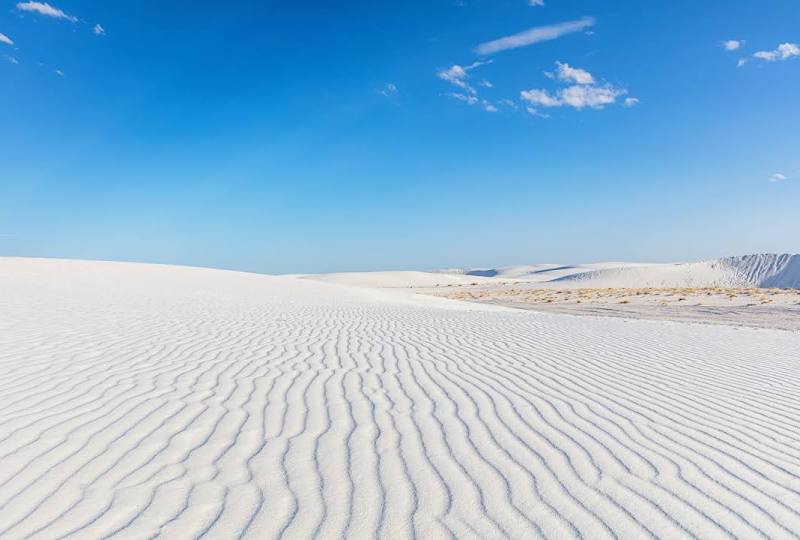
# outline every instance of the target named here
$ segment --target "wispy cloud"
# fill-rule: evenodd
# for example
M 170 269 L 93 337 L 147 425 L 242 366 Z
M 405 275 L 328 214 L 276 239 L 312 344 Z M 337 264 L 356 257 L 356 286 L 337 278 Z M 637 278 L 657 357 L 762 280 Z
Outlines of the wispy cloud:
M 467 82 L 469 78 L 469 72 L 481 66 L 492 63 L 491 59 L 489 61 L 479 62 L 481 61 L 475 62 L 467 66 L 455 65 L 443 70 L 437 72 L 437 77 L 452 84 L 457 87 L 473 95 L 478 94 L 474 87 Z
M 632 97 L 628 97 L 624 100 L 623 104 L 624 106 L 629 108 L 638 105 L 640 101 L 638 98 Z
M 470 105 L 474 105 L 478 103 L 479 99 L 473 95 L 471 95 L 455 92 L 453 92 L 448 94 L 449 97 L 462 101 Z
M 557 71 L 556 73 L 558 78 L 563 81 L 569 81 L 581 84 L 594 84 L 594 78 L 588 71 L 578 68 L 572 68 L 568 63 L 563 63 L 556 61 Z
M 584 18 L 552 25 L 536 27 L 530 29 L 519 33 L 483 43 L 477 46 L 475 50 L 478 54 L 487 55 L 507 50 L 528 46 L 539 42 L 557 39 L 564 35 L 581 31 L 596 24 L 594 18 L 590 17 L 584 17 Z
M 722 47 L 729 51 L 733 51 L 737 50 L 743 46 L 745 42 L 744 40 L 727 40 L 722 43 Z
M 789 178 L 785 175 L 781 173 L 775 173 L 769 177 L 769 181 L 774 183 L 776 182 L 780 182 L 788 179 Z
M 3 57 L 7 59 L 9 63 L 16 65 L 20 63 L 19 62 L 15 57 L 8 55 L 3 55 Z
M 536 7 L 543 7 L 545 4 L 544 0 L 528 0 L 528 4 L 531 6 Z
M 463 102 L 471 106 L 479 105 L 487 112 L 494 113 L 499 111 L 498 107 L 490 101 L 480 98 L 474 95 L 457 92 L 452 92 L 446 95 L 452 98 Z
M 35 1 L 28 1 L 26 2 L 20 2 L 16 4 L 17 10 L 37 13 L 42 15 L 54 18 L 67 20 L 71 22 L 77 22 L 77 18 L 66 13 L 60 9 L 46 3 Z
M 55 69 L 53 72 L 60 77 L 62 77 L 65 75 L 63 71 L 59 69 Z
M 0 43 L 3 43 L 9 45 L 14 45 L 14 41 L 3 33 L 0 33 Z
M 800 46 L 794 43 L 784 43 L 779 45 L 776 49 L 769 51 L 759 51 L 753 54 L 754 57 L 765 61 L 772 62 L 779 60 L 785 60 L 794 57 L 800 57 Z
M 96 24 L 93 28 L 93 32 L 97 35 L 102 36 L 106 34 L 105 30 L 100 24 Z
M 531 115 L 535 117 L 540 118 L 546 119 L 550 118 L 550 115 L 542 113 L 537 109 L 534 107 L 528 106 L 527 108 L 526 106 L 526 111 Z
M 399 91 L 396 85 L 392 83 L 386 83 L 380 88 L 376 90 L 377 93 L 385 97 L 394 97 L 398 95 Z
M 499 110 L 497 106 L 488 100 L 480 98 L 478 91 L 469 81 L 471 71 L 485 65 L 493 63 L 493 59 L 484 61 L 477 61 L 467 66 L 455 65 L 443 70 L 437 71 L 437 77 L 457 87 L 460 91 L 448 93 L 448 96 L 471 105 L 481 105 L 483 109 L 487 112 L 495 113 Z M 483 79 L 477 83 L 480 87 L 488 89 L 494 88 L 494 86 L 490 81 Z

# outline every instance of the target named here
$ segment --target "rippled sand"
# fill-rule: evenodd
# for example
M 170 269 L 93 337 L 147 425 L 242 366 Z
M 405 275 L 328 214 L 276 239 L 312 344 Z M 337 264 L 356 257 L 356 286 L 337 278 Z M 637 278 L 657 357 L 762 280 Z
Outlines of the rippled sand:
M 793 538 L 800 533 L 800 332 L 551 315 L 408 294 L 241 273 L 147 265 L 4 259 L 0 265 L 0 537 L 5 538 L 331 538 Z

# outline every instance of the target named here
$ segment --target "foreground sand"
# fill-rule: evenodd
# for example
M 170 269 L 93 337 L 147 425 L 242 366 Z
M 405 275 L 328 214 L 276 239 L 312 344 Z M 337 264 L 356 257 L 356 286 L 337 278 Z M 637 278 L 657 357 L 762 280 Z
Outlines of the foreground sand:
M 221 271 L 139 265 L 0 259 L 0 538 L 197 538 L 406 538 L 795 538 L 800 532 L 800 333 L 717 326 L 549 315 L 386 291 Z

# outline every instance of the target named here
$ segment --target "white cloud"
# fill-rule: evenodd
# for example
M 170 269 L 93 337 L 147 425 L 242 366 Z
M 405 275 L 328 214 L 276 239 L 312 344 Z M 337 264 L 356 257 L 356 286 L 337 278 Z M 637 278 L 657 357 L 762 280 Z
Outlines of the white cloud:
M 734 51 L 738 49 L 745 43 L 744 40 L 727 40 L 722 43 L 722 45 L 726 50 L 730 51 Z
M 564 89 L 559 92 L 560 101 L 566 105 L 578 109 L 587 108 L 601 109 L 607 105 L 613 104 L 619 96 L 624 95 L 625 91 L 613 87 L 609 85 L 601 87 L 597 86 L 579 85 L 574 85 Z
M 64 72 L 63 71 L 59 69 L 55 69 L 53 72 L 60 77 L 62 77 L 64 76 Z
M 754 57 L 765 61 L 772 62 L 779 60 L 785 60 L 794 57 L 800 56 L 800 46 L 794 43 L 784 43 L 779 45 L 776 49 L 769 51 L 759 51 L 753 54 Z
M 557 107 L 566 106 L 578 109 L 588 108 L 601 109 L 616 102 L 617 98 L 625 95 L 626 91 L 609 85 L 602 86 L 577 84 L 559 90 L 555 96 L 545 90 L 535 89 L 520 92 L 521 99 L 530 104 L 545 107 Z
M 775 51 L 758 51 L 752 55 L 757 58 L 771 62 L 777 60 L 779 54 Z
M 781 173 L 775 173 L 769 177 L 769 181 L 775 183 L 773 182 L 778 182 L 783 181 L 788 179 L 789 178 L 785 175 Z
M 532 89 L 531 90 L 523 91 L 519 94 L 522 100 L 532 104 L 547 107 L 560 107 L 562 104 L 558 98 L 549 94 L 546 90 Z
M 19 64 L 19 62 L 15 57 L 8 55 L 3 55 L 10 63 L 15 65 Z
M 474 62 L 473 64 L 466 66 L 454 65 L 444 70 L 439 71 L 437 75 L 439 78 L 452 84 L 471 94 L 477 94 L 477 92 L 467 81 L 470 71 L 484 65 L 492 63 L 491 59 L 490 61 L 480 62 Z
M 469 77 L 467 72 L 461 65 L 454 65 L 449 68 L 440 71 L 436 74 L 439 78 L 448 82 L 465 90 L 467 90 L 473 93 L 476 92 L 464 81 Z
M 542 113 L 535 108 L 530 106 L 528 106 L 527 108 L 526 106 L 526 111 L 530 114 L 535 117 L 546 119 L 550 118 L 550 116 Z
M 741 67 L 745 65 L 748 61 L 748 59 L 746 58 L 740 58 L 737 63 L 737 67 Z
M 26 2 L 19 2 L 16 6 L 18 10 L 38 13 L 45 16 L 67 20 L 71 22 L 77 22 L 77 18 L 66 13 L 60 9 L 50 5 L 51 4 L 35 1 L 28 1 Z
M 479 102 L 478 98 L 472 95 L 463 94 L 463 93 L 453 92 L 447 95 L 453 98 L 464 102 L 470 105 L 474 105 Z
M 786 43 L 779 45 L 778 50 L 781 54 L 781 58 L 784 59 L 788 58 L 792 56 L 800 56 L 800 48 L 797 44 L 789 43 Z
M 543 89 L 531 89 L 520 92 L 520 99 L 529 105 L 528 112 L 532 114 L 531 108 L 538 114 L 538 107 L 550 108 L 566 106 L 576 109 L 590 108 L 595 109 L 601 109 L 608 105 L 616 103 L 617 99 L 627 95 L 627 90 L 615 86 L 611 84 L 598 84 L 592 74 L 585 70 L 573 67 L 564 62 L 556 61 L 556 72 L 545 72 L 545 77 L 570 84 L 552 93 Z M 626 107 L 632 107 L 640 103 L 637 97 L 627 97 L 621 104 Z
M 471 106 L 480 104 L 485 111 L 493 113 L 498 112 L 498 108 L 489 101 L 480 99 L 474 95 L 456 92 L 453 92 L 446 95 L 452 98 L 463 102 Z
M 564 35 L 580 31 L 592 26 L 596 23 L 592 17 L 585 17 L 580 19 L 547 26 L 535 27 L 520 33 L 483 43 L 477 46 L 475 50 L 478 54 L 487 55 L 506 50 L 523 47 L 544 41 L 556 39 Z
M 773 62 L 781 58 L 779 51 L 775 50 L 773 51 L 761 51 L 754 53 L 753 57 L 760 59 L 770 62 Z
M 574 82 L 580 84 L 594 84 L 594 78 L 589 72 L 579 68 L 574 68 L 567 64 L 556 61 L 557 69 L 557 75 L 560 80 Z
M 0 43 L 3 43 L 9 45 L 14 45 L 14 41 L 3 33 L 0 33 Z
M 393 97 L 398 95 L 399 91 L 396 85 L 392 83 L 386 83 L 383 87 L 377 90 L 377 93 L 385 97 Z
M 528 4 L 531 6 L 536 7 L 543 7 L 545 4 L 544 0 L 528 0 Z
M 483 80 L 478 84 L 481 86 L 487 88 L 493 88 L 494 86 L 492 82 L 487 80 Z
M 93 32 L 97 35 L 101 36 L 106 34 L 105 30 L 104 29 L 100 24 L 96 24 L 93 28 Z

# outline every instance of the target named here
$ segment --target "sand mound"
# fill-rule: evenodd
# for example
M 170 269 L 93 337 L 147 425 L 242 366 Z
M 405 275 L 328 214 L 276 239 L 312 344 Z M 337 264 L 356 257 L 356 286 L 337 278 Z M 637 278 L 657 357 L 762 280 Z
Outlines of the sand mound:
M 393 291 L 338 286 L 306 280 L 167 266 L 0 259 L 0 536 L 4 538 L 571 538 L 792 538 L 800 533 L 800 368 L 800 333 L 547 315 L 485 307 Z
M 546 282 L 560 278 L 603 269 L 614 269 L 649 265 L 641 263 L 608 262 L 606 263 L 598 263 L 575 265 L 545 264 L 521 265 L 493 268 L 460 269 L 441 270 L 437 272 L 490 278 L 494 278 L 498 281 L 513 281 Z
M 800 288 L 800 256 L 767 254 L 727 258 L 704 262 L 605 269 L 579 273 L 556 279 L 557 284 L 562 286 L 638 288 L 650 287 L 661 288 L 692 287 L 746 287 L 769 288 Z
M 800 288 L 800 255 L 780 254 L 763 254 L 721 259 L 720 264 L 729 269 L 740 279 L 745 283 L 755 287 L 774 288 Z
M 746 287 L 767 288 L 800 288 L 800 255 L 761 254 L 727 258 L 697 263 L 659 264 L 612 262 L 572 265 L 544 264 L 475 269 L 451 269 L 428 272 L 403 271 L 397 272 L 357 272 L 298 276 L 306 279 L 348 285 L 379 288 L 426 288 L 473 285 L 487 285 L 523 282 L 551 287 L 622 288 Z

